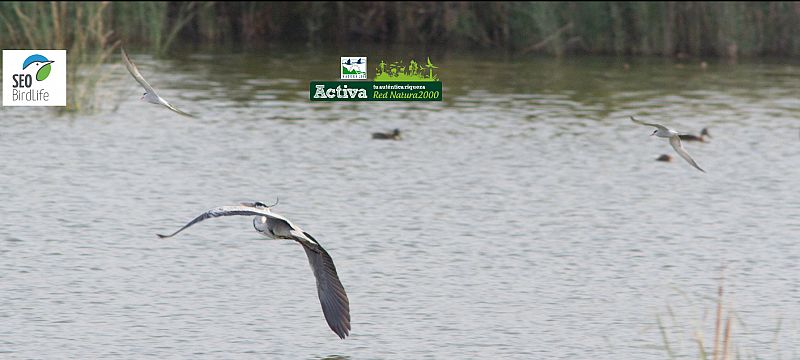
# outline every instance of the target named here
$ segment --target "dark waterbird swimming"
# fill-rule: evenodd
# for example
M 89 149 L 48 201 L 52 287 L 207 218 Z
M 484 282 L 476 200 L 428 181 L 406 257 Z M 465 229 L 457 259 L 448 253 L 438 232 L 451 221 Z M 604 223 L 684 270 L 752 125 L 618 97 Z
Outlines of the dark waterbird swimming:
M 667 162 L 671 162 L 672 159 L 670 155 L 666 154 L 662 154 L 655 160 L 658 161 Z
M 690 141 L 707 142 L 706 137 L 711 138 L 707 128 L 703 128 L 701 131 L 700 135 L 688 134 L 680 134 L 679 137 L 682 141 Z
M 307 254 L 308 260 L 316 279 L 318 295 L 326 321 L 333 332 L 343 339 L 348 336 L 351 329 L 350 322 L 349 300 L 344 288 L 339 279 L 335 266 L 331 257 L 323 247 L 310 235 L 281 215 L 272 212 L 270 208 L 276 204 L 269 206 L 259 202 L 243 203 L 239 206 L 223 206 L 206 211 L 170 235 L 156 234 L 161 238 L 169 238 L 197 223 L 210 218 L 235 215 L 254 216 L 253 225 L 257 232 L 272 239 L 289 240 L 295 241 L 301 245 Z
M 391 132 L 387 132 L 385 133 L 381 132 L 373 133 L 372 136 L 373 139 L 397 140 L 401 140 L 401 134 L 399 129 L 395 129 Z

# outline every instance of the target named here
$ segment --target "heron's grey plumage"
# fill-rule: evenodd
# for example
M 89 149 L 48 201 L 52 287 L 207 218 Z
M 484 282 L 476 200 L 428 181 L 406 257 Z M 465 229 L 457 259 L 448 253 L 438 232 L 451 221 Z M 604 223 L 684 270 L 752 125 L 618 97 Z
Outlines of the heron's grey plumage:
M 156 234 L 161 238 L 168 238 L 174 236 L 189 227 L 197 223 L 210 218 L 225 216 L 245 216 L 249 215 L 266 216 L 274 216 L 270 211 L 262 211 L 258 208 L 243 206 L 223 206 L 217 208 L 211 209 L 198 216 L 182 227 L 173 233 L 168 235 Z M 285 220 L 284 218 L 280 217 L 281 219 Z
M 324 248 L 310 235 L 281 215 L 272 212 L 270 208 L 260 203 L 244 203 L 240 206 L 224 206 L 208 210 L 195 218 L 181 228 L 169 235 L 156 234 L 161 238 L 169 238 L 191 226 L 206 219 L 223 216 L 256 216 L 253 220 L 254 226 L 260 233 L 271 238 L 293 240 L 302 245 L 307 255 L 309 263 L 316 279 L 319 300 L 327 323 L 331 329 L 342 339 L 348 336 L 351 328 L 350 321 L 349 301 L 344 288 L 339 279 L 333 260 Z
M 309 263 L 314 273 L 317 283 L 318 294 L 324 315 L 329 326 L 339 337 L 343 339 L 349 334 L 350 328 L 350 320 L 349 301 L 343 286 L 340 281 L 333 261 L 329 254 L 318 244 L 306 243 L 301 242 L 307 255 Z
M 150 103 L 162 105 L 179 114 L 190 117 L 194 117 L 194 116 L 177 108 L 158 95 L 154 88 L 146 81 L 136 66 L 132 61 L 124 48 L 121 48 L 122 57 L 127 69 L 134 78 L 145 90 L 144 100 Z

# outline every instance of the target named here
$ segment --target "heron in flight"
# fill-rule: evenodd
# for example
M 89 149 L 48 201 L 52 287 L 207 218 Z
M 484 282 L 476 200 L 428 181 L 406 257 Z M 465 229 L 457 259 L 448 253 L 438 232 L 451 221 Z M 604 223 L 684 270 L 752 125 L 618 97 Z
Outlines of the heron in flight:
M 327 323 L 333 332 L 343 339 L 348 336 L 351 328 L 350 321 L 349 301 L 344 288 L 339 279 L 333 260 L 325 250 L 311 235 L 295 225 L 283 216 L 271 211 L 271 207 L 277 205 L 277 203 L 268 206 L 261 202 L 253 202 L 251 203 L 242 203 L 238 206 L 224 206 L 211 209 L 200 215 L 170 235 L 156 234 L 161 238 L 169 238 L 197 223 L 210 218 L 235 215 L 254 216 L 253 223 L 256 230 L 261 234 L 276 240 L 292 240 L 298 242 L 304 249 L 307 255 L 310 266 L 315 276 L 320 303 Z
M 194 116 L 177 108 L 158 95 L 155 90 L 143 77 L 136 66 L 131 60 L 124 48 L 122 48 L 121 51 L 124 62 L 127 69 L 134 78 L 146 91 L 143 95 L 141 99 L 142 100 L 153 104 L 162 105 L 171 110 L 183 116 L 194 117 Z

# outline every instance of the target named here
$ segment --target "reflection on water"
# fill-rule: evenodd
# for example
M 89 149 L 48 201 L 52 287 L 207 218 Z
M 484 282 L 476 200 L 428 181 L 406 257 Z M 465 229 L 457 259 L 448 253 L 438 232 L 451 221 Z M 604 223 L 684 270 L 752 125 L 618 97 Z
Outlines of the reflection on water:
M 54 118 L 46 109 L 3 108 L 0 172 L 0 277 L 0 352 L 19 358 L 59 355 L 67 357 L 248 357 L 339 358 L 424 357 L 616 358 L 661 359 L 665 357 L 655 315 L 672 305 L 675 327 L 713 326 L 707 321 L 721 266 L 725 266 L 727 295 L 745 326 L 733 329 L 736 346 L 766 358 L 789 358 L 796 350 L 800 293 L 795 276 L 800 255 L 796 239 L 800 225 L 798 117 L 800 67 L 778 63 L 685 65 L 659 60 L 622 60 L 607 58 L 568 60 L 498 58 L 487 54 L 444 54 L 437 63 L 445 88 L 442 103 L 309 103 L 307 81 L 336 79 L 339 53 L 314 57 L 288 52 L 257 54 L 195 54 L 160 61 L 135 53 L 139 68 L 166 99 L 200 119 L 185 119 L 157 106 L 138 102 L 141 90 L 118 63 L 105 91 L 124 100 L 114 113 Z M 159 241 L 153 234 L 174 228 L 207 208 L 253 199 L 271 202 L 278 195 L 282 201 L 277 210 L 314 235 L 332 255 L 351 300 L 353 336 L 342 342 L 325 325 L 303 251 L 294 244 L 264 240 L 252 230 L 249 218 L 221 218 L 201 223 L 179 238 Z M 708 144 L 686 143 L 686 148 L 708 173 L 702 174 L 678 158 L 669 164 L 653 160 L 661 153 L 673 154 L 667 142 L 649 137 L 649 129 L 630 123 L 630 114 L 692 133 L 708 126 L 714 137 Z M 402 129 L 403 141 L 374 141 L 371 132 Z M 696 357 L 690 333 L 675 351 Z

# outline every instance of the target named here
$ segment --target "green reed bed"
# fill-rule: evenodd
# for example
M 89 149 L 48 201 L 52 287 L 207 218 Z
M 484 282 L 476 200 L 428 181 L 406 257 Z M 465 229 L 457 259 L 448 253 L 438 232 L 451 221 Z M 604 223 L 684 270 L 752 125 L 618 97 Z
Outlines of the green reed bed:
M 224 2 L 0 2 L 0 44 L 3 48 L 68 49 L 70 90 L 69 109 L 90 109 L 94 107 L 94 89 L 104 75 L 98 66 L 110 60 L 119 44 L 147 50 L 156 55 L 164 54 L 177 45 L 232 45 L 249 48 L 287 42 L 314 46 L 326 44 L 356 48 L 361 44 L 406 44 L 428 48 L 486 48 L 521 54 L 533 53 L 560 56 L 593 54 L 725 57 L 775 55 L 800 56 L 800 4 L 796 2 L 437 2 Z M 76 76 L 78 67 L 88 67 L 87 76 Z
M 167 51 L 178 43 L 205 44 L 236 44 L 248 46 L 264 46 L 276 42 L 291 42 L 312 45 L 327 43 L 342 45 L 365 43 L 391 44 L 400 43 L 439 47 L 466 47 L 500 49 L 520 53 L 538 53 L 554 55 L 585 54 L 712 56 L 722 57 L 772 55 L 800 55 L 800 2 L 463 2 L 285 2 L 281 3 L 245 2 L 181 2 L 31 3 L 14 2 L 0 4 L 0 27 L 8 33 L 0 39 L 4 46 L 27 46 L 45 39 L 55 44 L 65 44 L 80 29 L 84 29 L 89 15 L 100 9 L 102 28 L 114 31 L 116 37 L 159 54 Z

